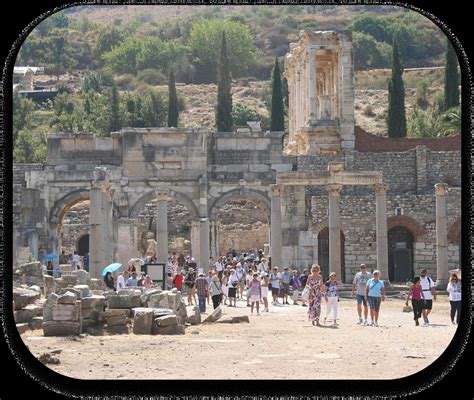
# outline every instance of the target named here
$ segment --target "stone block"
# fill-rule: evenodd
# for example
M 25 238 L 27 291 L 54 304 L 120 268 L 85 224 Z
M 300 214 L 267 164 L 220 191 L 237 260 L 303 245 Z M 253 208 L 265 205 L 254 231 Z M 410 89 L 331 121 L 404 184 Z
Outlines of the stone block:
M 56 291 L 56 286 L 54 277 L 48 275 L 44 275 L 44 293 L 46 297 L 48 296 L 52 293 Z
M 163 293 L 154 294 L 149 297 L 148 306 L 152 308 L 166 308 L 166 309 L 170 308 L 169 305 L 168 297 L 167 293 L 161 292 Z
M 61 277 L 62 280 L 66 286 L 66 287 L 70 285 L 73 287 L 78 284 L 78 277 L 75 275 L 68 275 L 63 274 Z
M 148 310 L 144 309 L 142 310 L 134 312 L 133 329 L 133 334 L 151 334 L 152 327 L 154 314 L 153 315 L 153 310 Z
M 90 291 L 90 289 L 88 285 L 82 285 L 78 284 L 80 285 L 75 285 L 73 288 L 77 290 L 80 290 L 82 294 L 81 297 L 82 298 L 89 297 L 92 295 Z
M 114 309 L 121 309 L 125 308 L 132 309 L 130 308 L 140 307 L 141 304 L 139 295 L 108 295 L 107 299 L 108 307 Z
M 78 335 L 82 332 L 82 325 L 81 321 L 74 322 L 72 321 L 48 321 L 43 323 L 43 327 L 42 325 L 44 336 L 59 336 Z
M 37 305 L 33 304 L 28 304 L 25 308 L 17 310 L 15 313 L 15 322 L 18 323 L 27 323 L 33 319 L 33 318 L 38 316 L 42 316 L 43 310 L 42 306 Z
M 128 325 L 119 325 L 115 326 L 109 326 L 107 329 L 107 331 L 111 334 L 129 334 L 129 329 Z
M 200 308 L 196 306 L 194 307 L 189 307 L 190 309 L 186 318 L 186 322 L 191 324 L 192 325 L 197 325 L 201 324 L 201 314 L 199 309 Z
M 61 288 L 57 293 L 60 295 L 62 295 L 68 292 L 72 293 L 76 295 L 77 299 L 81 299 L 82 295 L 82 291 L 81 290 L 75 289 L 71 286 L 67 286 L 69 287 Z
M 155 317 L 154 323 L 160 327 L 165 326 L 178 325 L 178 320 L 176 315 L 166 315 L 168 316 L 163 316 L 156 318 Z
M 130 318 L 131 313 L 130 309 L 109 309 L 105 311 L 99 313 L 99 318 L 101 319 L 105 319 L 111 317 L 123 315 L 128 318 L 129 316 Z
M 81 313 L 81 314 L 83 318 L 92 319 L 97 321 L 99 318 L 99 311 L 93 308 L 82 308 Z
M 107 317 L 105 323 L 106 321 L 107 326 L 111 327 L 116 326 L 123 325 L 127 325 L 128 321 L 128 318 L 124 315 L 116 315 L 118 316 Z
M 51 293 L 48 297 L 46 301 L 43 305 L 43 317 L 45 321 L 51 321 L 52 319 L 52 313 L 53 307 L 57 304 L 57 300 L 59 297 L 56 293 Z
M 144 292 L 141 296 L 141 306 L 144 307 L 148 307 L 149 299 L 152 295 L 157 294 L 162 292 L 162 290 L 160 289 L 151 289 L 149 290 Z
M 20 288 L 14 288 L 13 291 L 13 300 L 15 303 L 16 310 L 22 309 L 28 305 L 33 303 L 40 298 L 40 294 L 34 291 L 29 290 Z
M 83 318 L 85 319 L 82 319 L 82 326 L 83 330 L 86 328 L 97 327 L 100 325 L 96 319 Z
M 81 302 L 81 307 L 84 309 L 89 308 L 93 308 L 99 311 L 102 311 L 105 305 L 106 300 L 104 296 L 92 295 L 89 297 L 83 298 Z
M 183 325 L 162 326 L 159 326 L 155 324 L 153 324 L 153 326 L 152 333 L 155 334 L 168 335 L 185 334 L 185 326 Z
M 19 334 L 23 334 L 24 333 L 28 330 L 30 329 L 28 323 L 18 323 L 20 324 L 16 324 L 16 326 L 18 330 Z
M 53 307 L 52 314 L 52 321 L 78 321 L 80 316 L 80 309 L 77 305 L 65 304 L 58 304 Z
M 39 329 L 41 329 L 43 324 L 43 317 L 39 316 L 36 316 L 38 317 L 34 317 L 30 322 L 29 320 L 29 328 L 34 330 Z
M 57 298 L 57 303 L 60 304 L 65 304 L 75 305 L 78 298 L 78 297 L 76 294 L 71 291 L 65 291 L 67 292 L 61 295 Z
M 90 285 L 91 280 L 89 272 L 88 272 L 84 270 L 76 270 L 71 273 L 71 274 L 77 276 L 77 281 L 78 285 Z
M 91 291 L 103 291 L 102 288 L 102 283 L 103 281 L 101 279 L 93 278 L 90 280 L 90 284 L 89 284 Z M 93 293 L 96 294 L 98 293 Z
M 43 268 L 41 263 L 37 261 L 36 262 L 32 262 L 19 265 L 20 273 L 23 274 L 21 275 L 42 277 L 43 275 Z
M 218 306 L 212 313 L 207 316 L 207 318 L 202 322 L 205 323 L 213 323 L 217 321 L 222 315 L 222 310 L 221 306 Z

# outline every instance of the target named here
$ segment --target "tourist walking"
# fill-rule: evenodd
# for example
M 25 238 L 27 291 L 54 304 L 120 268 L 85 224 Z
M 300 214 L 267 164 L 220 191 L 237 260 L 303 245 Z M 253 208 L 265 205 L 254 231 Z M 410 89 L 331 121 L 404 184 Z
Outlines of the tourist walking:
M 452 324 L 459 324 L 461 308 L 461 282 L 458 278 L 457 273 L 452 273 L 450 277 L 449 282 L 447 286 L 447 291 L 449 294 L 449 299 L 451 307 L 451 314 L 450 312 Z M 456 317 L 456 323 L 454 318 Z
M 51 260 L 48 260 L 46 268 L 47 273 L 49 276 L 53 276 L 53 272 L 54 268 L 53 264 Z
M 199 308 L 200 312 L 202 313 L 206 311 L 206 300 L 208 296 L 208 291 L 209 287 L 207 279 L 204 274 L 205 273 L 200 273 L 198 278 L 196 279 L 195 283 L 195 287 L 197 292 Z
M 307 281 L 307 285 L 310 291 L 309 298 L 308 318 L 312 323 L 314 325 L 321 326 L 319 321 L 321 310 L 321 300 L 326 288 L 323 282 L 322 277 L 320 273 L 320 269 L 319 265 L 315 264 L 312 266 L 311 273 Z
M 357 310 L 359 318 L 358 324 L 362 324 L 367 325 L 368 307 L 367 302 L 365 296 L 367 283 L 370 278 L 371 280 L 371 274 L 368 272 L 365 264 L 360 264 L 360 270 L 355 276 L 353 281 L 352 290 L 352 299 L 354 296 L 354 292 L 356 292 L 357 306 Z M 364 308 L 364 319 L 362 319 L 362 304 Z
M 300 288 L 305 288 L 307 283 L 308 275 L 308 270 L 306 269 L 304 269 L 302 273 L 298 278 L 298 279 L 300 283 Z M 302 306 L 306 307 L 307 306 L 306 301 L 302 296 Z
M 254 305 L 256 305 L 256 311 L 258 316 L 260 316 L 259 309 L 259 304 L 262 297 L 261 287 L 261 283 L 258 279 L 258 273 L 254 272 L 252 276 L 252 279 L 249 284 L 249 291 L 248 291 L 250 303 L 251 310 L 251 314 L 253 314 Z
M 379 313 L 381 302 L 385 300 L 385 289 L 384 282 L 380 278 L 380 271 L 376 269 L 373 273 L 373 278 L 369 279 L 367 283 L 366 290 L 366 300 L 369 304 L 371 319 L 371 326 L 378 327 L 378 321 Z
M 285 267 L 283 272 L 280 276 L 281 282 L 281 288 L 283 289 L 283 293 L 282 294 L 280 289 L 280 293 L 279 297 L 280 297 L 284 298 L 282 300 L 283 304 L 289 304 L 288 299 L 290 284 L 290 278 L 291 280 L 290 271 L 289 267 Z
M 230 273 L 230 271 L 226 268 L 223 273 L 221 281 L 223 294 L 224 298 L 224 305 L 227 305 L 228 293 L 228 289 L 229 289 L 228 285 L 228 281 Z
M 215 272 L 212 267 L 211 269 L 210 267 L 207 278 L 206 278 L 208 283 L 208 287 L 210 287 L 212 280 L 212 278 Z M 208 290 L 207 301 L 207 305 L 210 305 L 210 293 Z
M 425 269 L 420 270 L 421 285 L 426 303 L 425 307 L 426 311 L 426 318 L 424 322 L 429 325 L 429 314 L 431 313 L 433 304 L 433 298 L 436 302 L 437 297 L 434 283 L 431 277 L 427 276 L 427 270 Z
M 179 271 L 175 276 L 172 282 L 173 283 L 173 287 L 177 288 L 177 290 L 182 291 L 182 287 L 184 279 L 183 274 L 184 272 Z
M 261 295 L 263 299 L 264 307 L 264 312 L 268 312 L 269 311 L 268 304 L 269 284 L 270 283 L 269 278 L 267 273 L 265 273 L 262 278 L 261 285 Z
M 419 276 L 415 276 L 413 280 L 412 284 L 409 289 L 409 291 L 406 302 L 407 307 L 411 297 L 412 301 L 412 307 L 414 315 L 415 325 L 419 327 L 419 319 L 422 315 L 425 322 L 426 320 L 425 300 L 423 291 L 421 287 L 421 281 Z M 426 321 L 423 326 L 427 326 Z
M 112 274 L 111 272 L 107 272 L 104 278 L 104 282 L 107 290 L 110 291 L 115 291 L 114 279 Z
M 129 274 L 127 270 L 125 270 L 118 276 L 117 283 L 117 289 L 118 291 L 122 290 L 126 288 L 126 281 L 128 280 Z
M 132 272 L 131 277 L 129 277 L 126 281 L 126 287 L 137 287 L 138 283 L 137 279 L 137 275 L 136 272 Z
M 239 283 L 239 279 L 237 278 L 236 273 L 234 269 L 230 269 L 230 274 L 228 278 L 228 292 L 229 306 L 233 306 L 236 307 L 236 301 L 237 287 Z
M 213 304 L 213 309 L 216 309 L 221 303 L 223 294 L 222 285 L 217 274 L 214 274 L 212 278 L 211 285 L 210 283 L 209 290 L 210 294 Z
M 185 277 L 184 280 L 186 287 L 188 306 L 193 305 L 196 303 L 195 294 L 195 284 L 196 276 L 194 270 L 194 268 L 189 268 L 188 272 Z
M 278 272 L 278 266 L 277 268 L 276 266 L 272 268 L 272 272 L 270 275 L 270 282 L 273 301 L 272 304 L 275 305 L 280 304 L 278 301 L 278 296 L 280 288 L 280 275 Z
M 339 298 L 338 295 L 338 288 L 339 284 L 336 278 L 336 272 L 330 272 L 329 279 L 326 283 L 326 293 L 325 298 L 327 307 L 326 308 L 326 315 L 323 322 L 326 322 L 331 310 L 333 310 L 333 316 L 334 324 L 337 324 L 337 311 Z
M 236 267 L 235 274 L 238 279 L 238 284 L 237 289 L 238 287 L 237 296 L 241 299 L 243 299 L 243 295 L 245 284 L 245 280 L 246 272 L 241 263 L 240 262 L 236 264 Z
M 290 285 L 292 292 L 292 296 L 293 304 L 295 305 L 299 304 L 297 303 L 299 296 L 299 294 L 300 282 L 298 278 L 298 274 L 297 270 L 293 270 L 290 279 Z

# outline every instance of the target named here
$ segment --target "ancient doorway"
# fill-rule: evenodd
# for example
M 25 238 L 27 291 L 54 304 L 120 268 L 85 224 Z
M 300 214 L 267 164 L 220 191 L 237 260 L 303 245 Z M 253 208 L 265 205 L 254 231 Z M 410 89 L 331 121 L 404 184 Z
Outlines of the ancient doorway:
M 391 228 L 388 232 L 388 256 L 389 280 L 393 282 L 402 282 L 411 281 L 414 275 L 413 264 L 413 249 L 414 241 L 412 233 L 408 229 L 398 226 Z
M 258 204 L 246 198 L 230 198 L 218 209 L 216 221 L 217 225 L 216 251 L 218 255 L 225 255 L 232 253 L 239 255 L 245 253 L 251 254 L 264 249 L 264 245 L 269 243 L 270 228 L 267 214 Z
M 77 244 L 77 251 L 80 256 L 84 256 L 89 253 L 89 234 L 84 234 L 86 235 L 81 236 Z
M 329 263 L 329 228 L 325 227 L 319 232 L 318 237 L 318 263 L 321 268 L 321 273 L 324 279 L 328 278 L 330 272 Z M 342 276 L 338 277 L 341 282 L 345 282 L 345 237 L 342 231 L 340 231 L 341 253 L 341 271 Z

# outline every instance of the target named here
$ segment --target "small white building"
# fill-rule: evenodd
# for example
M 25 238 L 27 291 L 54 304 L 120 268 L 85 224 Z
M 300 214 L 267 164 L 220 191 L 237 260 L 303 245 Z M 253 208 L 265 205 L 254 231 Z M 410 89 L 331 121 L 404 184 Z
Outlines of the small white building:
M 44 67 L 33 67 L 27 66 L 25 67 L 14 67 L 13 80 L 13 89 L 34 90 L 34 76 L 38 74 L 44 73 Z

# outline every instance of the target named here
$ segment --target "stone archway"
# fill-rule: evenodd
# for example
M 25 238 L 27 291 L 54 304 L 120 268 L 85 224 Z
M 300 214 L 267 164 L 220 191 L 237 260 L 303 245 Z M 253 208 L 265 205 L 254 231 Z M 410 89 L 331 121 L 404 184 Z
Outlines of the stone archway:
M 82 201 L 89 200 L 90 196 L 89 191 L 84 189 L 80 189 L 69 193 L 64 196 L 55 202 L 49 213 L 49 224 L 51 233 L 56 232 L 54 233 L 59 234 L 62 222 L 64 217 L 71 208 L 76 204 Z
M 405 282 L 412 279 L 414 275 L 414 244 L 415 240 L 411 231 L 403 226 L 394 226 L 388 230 L 388 256 L 389 278 L 390 282 Z
M 423 236 L 427 235 L 427 230 L 414 219 L 411 217 L 404 215 L 395 215 L 397 216 L 392 216 L 387 219 L 387 231 L 395 227 L 402 227 L 408 230 L 412 235 L 415 242 L 419 242 L 423 240 Z

